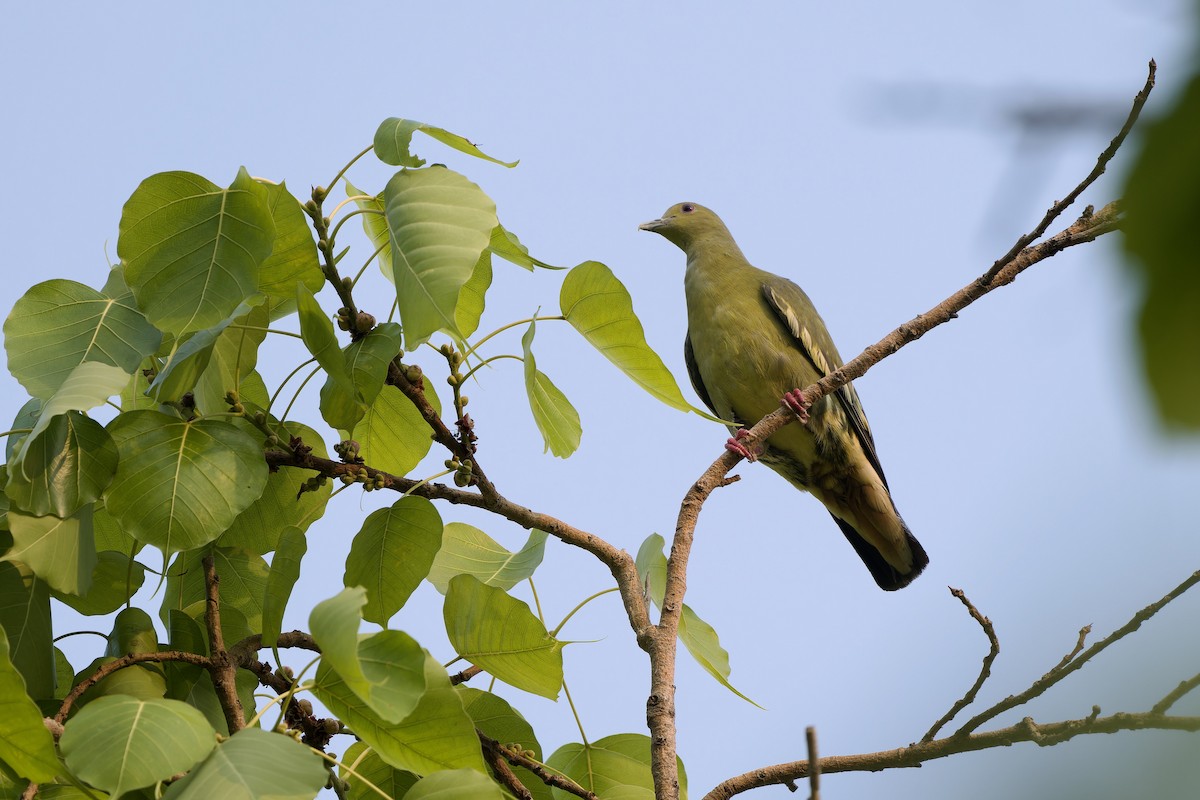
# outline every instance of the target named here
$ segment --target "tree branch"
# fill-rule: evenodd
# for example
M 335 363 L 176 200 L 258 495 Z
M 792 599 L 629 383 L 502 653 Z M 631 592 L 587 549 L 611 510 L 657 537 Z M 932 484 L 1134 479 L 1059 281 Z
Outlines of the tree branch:
M 96 671 L 76 684 L 63 700 L 53 720 L 60 725 L 64 723 L 73 705 L 87 690 L 118 670 L 139 663 L 176 661 L 190 663 L 207 669 L 210 663 L 208 657 L 193 653 L 181 651 L 161 651 L 149 653 L 134 653 L 119 657 L 112 661 L 99 667 Z
M 939 730 L 957 715 L 959 711 L 974 702 L 979 690 L 990 675 L 991 666 L 1000 651 L 999 642 L 990 619 L 982 615 L 960 589 L 950 588 L 951 593 L 963 603 L 972 618 L 980 625 L 989 641 L 989 652 L 984 656 L 980 672 L 974 684 L 926 733 L 920 741 L 925 743 L 933 740 Z
M 202 559 L 206 593 L 206 604 L 205 619 L 209 634 L 210 654 L 208 669 L 231 736 L 245 727 L 244 713 L 237 695 L 236 682 L 236 668 L 225 646 L 220 620 L 219 577 L 215 572 L 214 559 L 210 554 Z

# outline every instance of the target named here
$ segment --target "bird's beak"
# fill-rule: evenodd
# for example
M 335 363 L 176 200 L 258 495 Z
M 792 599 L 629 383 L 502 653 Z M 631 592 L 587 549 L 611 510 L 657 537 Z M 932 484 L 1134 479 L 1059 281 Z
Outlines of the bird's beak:
M 638 226 L 639 230 L 654 232 L 668 224 L 669 220 L 668 218 L 660 218 L 643 223 Z

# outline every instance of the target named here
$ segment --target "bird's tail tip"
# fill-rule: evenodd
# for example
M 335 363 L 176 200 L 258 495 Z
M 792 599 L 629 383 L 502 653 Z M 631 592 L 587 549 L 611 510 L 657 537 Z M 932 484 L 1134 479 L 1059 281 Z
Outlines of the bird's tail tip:
M 901 520 L 901 524 L 912 559 L 912 563 L 909 569 L 902 571 L 894 566 L 852 526 L 845 521 L 831 514 L 847 539 L 866 566 L 879 587 L 886 591 L 895 591 L 906 587 L 918 577 L 929 563 L 929 558 L 923 547 Z

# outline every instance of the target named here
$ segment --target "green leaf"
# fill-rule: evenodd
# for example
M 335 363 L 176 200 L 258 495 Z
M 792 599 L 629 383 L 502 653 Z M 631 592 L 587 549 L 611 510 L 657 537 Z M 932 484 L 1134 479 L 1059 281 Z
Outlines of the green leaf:
M 263 494 L 268 472 L 259 444 L 231 423 L 213 419 L 186 422 L 152 411 L 134 411 L 119 415 L 107 428 L 117 444 L 120 460 L 117 473 L 107 493 L 107 508 L 130 536 L 160 548 L 167 554 L 197 548 L 217 538 L 241 513 Z
M 521 243 L 516 234 L 509 231 L 500 224 L 491 233 L 489 251 L 494 254 L 512 263 L 531 271 L 536 267 L 555 270 L 563 269 L 530 256 L 527 247 Z
M 245 624 L 255 631 L 262 627 L 263 604 L 270 568 L 261 556 L 236 548 L 214 547 L 184 552 L 175 558 L 167 572 L 167 581 L 159 616 L 164 623 L 168 622 L 170 611 L 176 609 L 186 610 L 203 601 L 206 596 L 202 559 L 211 553 L 214 563 L 214 569 L 220 581 L 221 610 L 235 609 L 245 616 Z
M 556 700 L 562 684 L 562 650 L 565 645 L 551 636 L 525 603 L 506 594 L 504 590 L 486 585 L 471 575 L 459 575 L 450 581 L 443 608 L 447 634 L 457 654 L 514 687 Z
M 1162 420 L 1167 424 L 1194 430 L 1200 429 L 1200 314 L 1200 273 L 1196 266 L 1195 221 L 1200 212 L 1200 161 L 1195 142 L 1200 122 L 1200 75 L 1196 75 L 1167 112 L 1141 128 L 1142 151 L 1128 177 L 1122 201 L 1126 217 L 1122 222 L 1126 252 L 1133 257 L 1129 263 L 1145 288 L 1137 324 L 1143 368 Z
M 303 283 L 296 283 L 296 294 L 302 338 L 307 348 L 335 384 L 344 391 L 353 395 L 355 390 L 346 367 L 345 359 L 339 345 L 331 320 L 322 309 L 309 289 Z
M 363 338 L 350 344 L 343 352 L 346 371 L 355 391 L 349 391 L 330 375 L 320 392 L 320 406 L 322 417 L 333 427 L 351 432 L 377 397 L 384 384 L 390 361 L 401 351 L 402 333 L 397 323 L 383 323 L 374 328 Z
M 488 247 L 491 232 L 497 224 L 494 202 L 476 185 L 463 176 L 443 167 L 436 166 L 418 170 L 404 169 L 389 181 L 384 191 L 385 209 L 392 247 L 392 259 L 401 323 L 404 327 L 406 349 L 413 350 L 441 329 L 461 339 L 455 319 L 455 310 L 461 288 L 469 280 L 482 252 Z
M 464 338 L 471 336 L 477 329 L 484 310 L 486 293 L 492 283 L 493 275 L 491 253 L 485 250 L 480 256 L 469 278 L 460 291 L 455 311 L 455 318 L 457 329 Z
M 351 785 L 346 796 L 347 800 L 379 800 L 379 795 L 363 781 L 367 781 L 393 798 L 403 798 L 405 794 L 417 781 L 418 777 L 410 772 L 396 769 L 382 759 L 377 752 L 362 742 L 355 742 L 346 751 L 340 760 L 339 775 Z M 353 766 L 354 774 L 347 769 L 347 765 Z
M 113 629 L 108 636 L 107 656 L 118 657 L 130 654 L 156 652 L 158 648 L 157 632 L 150 616 L 142 608 L 130 607 L 121 611 L 115 619 Z
M 271 254 L 276 233 L 266 188 L 252 178 L 243 167 L 229 188 L 223 190 L 200 176 L 184 172 L 166 172 L 149 177 L 140 184 L 123 208 L 117 252 L 126 265 L 124 278 L 148 319 L 159 329 L 177 335 L 210 328 L 231 315 L 238 305 L 257 292 L 262 262 Z
M 70 690 L 74 676 L 74 669 L 65 655 L 57 646 L 53 648 L 55 664 L 55 687 L 54 699 L 61 701 L 66 697 Z
M 249 302 L 240 304 L 229 317 L 209 328 L 194 333 L 183 339 L 176 339 L 166 364 L 160 369 L 147 390 L 150 397 L 160 403 L 177 401 L 186 393 L 193 391 L 205 373 L 213 366 L 218 366 L 216 372 L 220 372 L 221 364 L 211 365 L 211 361 L 218 342 L 232 324 L 240 319 L 245 320 L 262 300 L 262 295 L 257 295 Z M 218 398 L 211 398 L 212 390 L 206 394 L 203 411 L 210 413 L 224 410 L 224 390 L 237 389 L 237 378 L 229 376 L 228 386 L 222 386 L 223 380 L 216 378 Z M 234 330 L 233 341 L 245 340 L 245 331 Z M 251 339 L 255 359 L 257 346 Z M 253 368 L 253 361 L 248 365 Z
M 163 699 L 166 693 L 166 680 L 158 665 L 137 664 L 117 671 L 110 674 L 84 692 L 76 703 L 76 708 L 80 708 L 103 697 L 129 697 L 150 701 Z M 95 660 L 76 677 L 76 684 L 94 673 L 99 669 L 115 661 L 117 657 L 107 656 Z
M 429 427 L 412 402 L 395 387 L 385 387 L 376 398 L 361 421 L 354 428 L 354 439 L 360 443 L 360 455 L 366 463 L 395 475 L 403 476 L 412 471 L 430 450 L 432 443 Z M 431 381 L 424 380 L 425 396 L 433 408 L 440 414 L 441 406 Z
M 9 464 L 10 471 L 23 468 L 26 455 L 56 416 L 72 411 L 86 411 L 102 404 L 110 397 L 120 392 L 129 378 L 120 368 L 96 362 L 84 362 L 74 368 L 57 392 L 44 403 L 39 416 L 31 431 L 22 441 Z
M 160 345 L 161 333 L 150 324 L 129 298 L 114 299 L 73 281 L 51 280 L 33 286 L 18 300 L 4 324 L 4 336 L 10 371 L 32 396 L 43 399 L 51 397 L 80 363 L 96 362 L 118 367 L 127 375 L 135 371 L 143 359 L 155 352 Z
M 518 161 L 508 162 L 501 161 L 485 154 L 466 138 L 437 127 L 412 120 L 392 117 L 385 120 L 377 129 L 374 139 L 374 147 L 377 157 L 385 163 L 396 166 L 413 167 L 420 167 L 426 162 L 411 153 L 410 148 L 413 133 L 419 131 L 460 152 L 511 168 L 517 165 Z
M 300 493 L 300 488 L 312 476 L 312 472 L 295 467 L 281 467 L 268 474 L 266 485 L 261 495 L 230 524 L 217 541 L 221 547 L 238 547 L 261 555 L 275 550 L 280 536 L 284 529 L 293 526 L 305 530 L 323 514 L 333 489 L 328 481 L 317 489 Z M 287 422 L 282 425 L 279 433 L 284 442 L 290 437 L 300 437 L 306 446 L 312 448 L 312 455 L 326 459 L 328 455 L 323 439 L 315 430 L 296 422 Z M 250 436 L 260 439 L 262 434 L 245 421 L 235 423 Z M 279 428 L 272 420 L 272 427 Z
M 34 782 L 48 782 L 59 773 L 59 764 L 56 756 L 53 737 L 44 725 L 41 712 L 27 692 L 25 682 L 10 658 L 8 640 L 4 630 L 0 628 L 0 718 L 5 722 L 0 727 L 0 759 L 14 769 L 21 777 Z
M 509 551 L 481 530 L 465 523 L 452 522 L 445 525 L 442 536 L 442 544 L 427 578 L 441 594 L 445 594 L 452 578 L 461 574 L 469 574 L 486 584 L 507 591 L 520 582 L 529 578 L 543 559 L 547 533 L 534 529 L 522 549 L 516 552 Z
M 398 723 L 389 723 L 352 692 L 325 657 L 318 668 L 314 694 L 362 740 L 374 748 L 386 762 L 394 767 L 422 774 L 448 769 L 469 768 L 481 771 L 485 769 L 474 724 L 464 710 L 458 694 L 451 686 L 445 670 L 426 652 L 424 664 L 426 690 L 413 712 Z
M 603 797 L 619 797 L 625 800 L 635 799 L 654 800 L 653 780 L 650 770 L 650 738 L 640 734 L 615 734 L 588 744 L 566 744 L 554 752 L 547 761 L 548 766 L 564 774 L 583 787 Z M 679 773 L 679 793 L 681 800 L 687 800 L 687 780 L 682 761 L 677 758 Z
M 55 693 L 55 664 L 53 652 L 49 589 L 45 581 L 38 578 L 26 566 L 0 561 L 0 625 L 6 633 L 9 658 L 23 677 L 29 694 L 36 699 L 51 698 Z
M 533 321 L 522 338 L 525 385 L 534 419 L 545 443 L 545 449 L 562 458 L 568 457 L 578 448 L 582 431 L 578 414 L 562 392 L 554 385 L 546 375 L 537 370 L 536 363 L 531 347 L 537 322 Z
M 682 607 L 677 636 L 700 666 L 722 685 L 742 699 L 760 708 L 761 706 L 735 688 L 728 680 L 731 671 L 728 654 L 721 646 L 715 629 L 701 618 L 685 603 Z M 665 592 L 667 559 L 663 552 L 665 541 L 660 534 L 652 534 L 642 543 L 635 561 L 638 573 L 646 589 L 647 596 L 654 605 L 661 608 Z
M 324 281 L 315 242 L 305 214 L 299 201 L 287 190 L 286 183 L 264 184 L 267 204 L 271 214 L 276 233 L 271 254 L 261 263 L 258 291 L 290 302 L 296 298 L 295 286 L 297 282 L 304 284 L 312 293 L 319 291 Z
M 281 631 L 283 616 L 294 586 L 300 575 L 301 562 L 307 550 L 307 540 L 303 530 L 295 526 L 288 526 L 281 532 L 278 542 L 278 547 L 272 559 L 264 595 L 262 617 L 262 646 L 268 648 L 274 647 Z
M 472 769 L 458 769 L 432 773 L 420 779 L 405 796 L 405 800 L 464 800 L 478 798 L 482 800 L 504 800 L 508 795 L 493 781 L 485 775 Z
M 414 496 L 403 497 L 390 507 L 372 512 L 353 539 L 343 581 L 346 586 L 366 586 L 367 602 L 363 612 L 364 619 L 383 625 L 400 609 L 427 575 L 441 545 L 443 525 L 437 510 L 429 500 Z
M 380 270 L 390 283 L 395 283 L 391 252 L 391 244 L 382 195 L 372 195 L 359 189 L 346 178 L 345 187 L 348 198 L 355 198 L 356 207 L 365 212 L 361 216 L 364 231 L 372 244 L 378 252 L 377 259 Z
M 133 560 L 125 553 L 110 551 L 98 552 L 91 578 L 90 588 L 82 596 L 52 590 L 52 596 L 82 614 L 92 616 L 109 614 L 117 610 L 144 584 L 145 566 Z
M 69 517 L 84 506 L 96 501 L 111 481 L 117 465 L 117 450 L 109 435 L 98 422 L 72 411 L 51 418 L 44 431 L 27 446 L 20 470 L 10 475 L 5 491 L 15 507 L 36 516 L 51 514 L 62 518 Z
M 308 747 L 285 735 L 269 732 L 256 728 L 245 728 L 217 746 L 203 762 L 182 779 L 173 783 L 163 796 L 165 800 L 265 800 L 311 800 L 324 786 L 328 776 L 322 759 Z
M 362 619 L 362 609 L 366 602 L 366 591 L 362 586 L 344 588 L 340 593 L 317 604 L 310 613 L 309 624 L 311 635 L 321 648 L 323 666 L 327 665 L 340 676 L 347 689 L 364 701 L 370 696 L 370 686 L 358 657 L 359 630 Z
M 464 708 L 479 729 L 488 736 L 505 745 L 517 744 L 522 750 L 532 752 L 532 759 L 542 761 L 542 749 L 532 728 L 522 715 L 505 700 L 494 693 L 460 685 L 456 689 L 461 696 Z M 512 769 L 537 800 L 551 800 L 552 794 L 549 787 L 537 776 L 521 767 L 511 764 Z
M 33 517 L 10 509 L 8 520 L 14 543 L 12 547 L 0 557 L 0 561 L 18 561 L 26 565 L 53 589 L 69 594 L 82 595 L 89 590 L 97 559 L 92 528 L 92 508 L 89 504 L 67 519 L 50 516 Z
M 130 697 L 109 696 L 98 699 L 81 709 L 66 725 L 60 744 L 68 768 L 78 777 L 116 796 L 125 791 L 151 785 L 188 770 L 212 750 L 216 743 L 214 731 L 200 712 L 184 703 L 172 700 L 140 700 Z
M 643 328 L 633 310 L 631 297 L 623 284 L 614 276 L 609 268 L 598 262 L 583 262 L 568 272 L 560 292 L 560 309 L 571 325 L 592 345 L 636 383 L 659 400 L 674 408 L 686 411 L 692 408 L 684 399 L 675 380 L 660 358 L 646 343 Z

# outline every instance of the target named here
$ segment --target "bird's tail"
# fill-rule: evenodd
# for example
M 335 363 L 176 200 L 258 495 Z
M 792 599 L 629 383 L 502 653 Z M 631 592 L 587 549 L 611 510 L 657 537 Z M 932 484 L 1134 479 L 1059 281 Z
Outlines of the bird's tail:
M 928 556 L 919 542 L 911 533 L 902 520 L 900 521 L 906 544 L 912 555 L 912 567 L 907 571 L 901 571 L 887 561 L 877 548 L 872 545 L 849 523 L 831 514 L 845 536 L 868 569 L 879 587 L 887 591 L 894 591 L 908 586 L 923 570 L 929 562 Z

